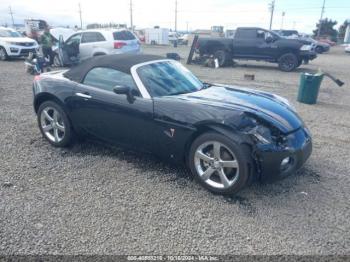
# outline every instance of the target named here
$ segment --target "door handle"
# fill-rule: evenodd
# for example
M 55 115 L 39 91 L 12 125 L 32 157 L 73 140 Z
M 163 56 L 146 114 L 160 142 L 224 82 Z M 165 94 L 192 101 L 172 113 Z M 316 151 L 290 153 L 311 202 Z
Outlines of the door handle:
M 78 93 L 75 93 L 77 96 L 82 97 L 86 99 L 89 99 L 93 97 L 87 93 L 88 94 L 84 93 L 76 92 Z

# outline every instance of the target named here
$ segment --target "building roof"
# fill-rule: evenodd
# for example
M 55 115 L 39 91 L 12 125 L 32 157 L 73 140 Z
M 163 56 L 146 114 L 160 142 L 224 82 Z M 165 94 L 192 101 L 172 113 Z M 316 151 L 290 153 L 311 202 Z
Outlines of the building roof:
M 88 59 L 84 61 L 80 64 L 71 68 L 71 69 L 64 73 L 64 76 L 69 79 L 76 82 L 81 82 L 84 80 L 85 76 L 92 68 L 99 67 L 104 67 L 111 68 L 128 74 L 132 74 L 130 70 L 132 66 L 138 64 L 155 60 L 164 59 L 164 57 L 154 55 L 140 54 L 115 54 L 113 55 L 108 55 L 98 56 Z

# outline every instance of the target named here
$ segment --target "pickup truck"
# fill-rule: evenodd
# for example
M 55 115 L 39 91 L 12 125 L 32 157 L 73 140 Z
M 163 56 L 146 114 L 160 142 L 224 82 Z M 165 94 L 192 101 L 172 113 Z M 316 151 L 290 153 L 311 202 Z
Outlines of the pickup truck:
M 308 45 L 304 42 L 297 39 L 286 39 L 271 31 L 255 27 L 241 27 L 236 30 L 233 38 L 199 38 L 195 45 L 195 52 L 202 58 L 212 56 L 218 59 L 219 66 L 229 65 L 235 59 L 266 61 L 274 63 L 278 63 L 280 70 L 287 72 L 293 71 L 293 70 L 301 65 L 303 61 L 307 63 L 317 57 L 312 45 Z

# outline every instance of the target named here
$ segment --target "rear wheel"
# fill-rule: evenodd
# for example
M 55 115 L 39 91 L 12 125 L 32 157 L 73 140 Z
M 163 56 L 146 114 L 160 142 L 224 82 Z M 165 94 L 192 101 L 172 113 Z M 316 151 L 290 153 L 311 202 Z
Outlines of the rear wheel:
M 2 61 L 4 61 L 8 60 L 8 56 L 6 51 L 5 48 L 1 47 L 0 48 L 0 60 Z
M 322 54 L 323 52 L 323 48 L 321 46 L 317 46 L 315 49 L 315 50 L 317 53 Z
M 228 65 L 230 61 L 230 57 L 228 53 L 223 50 L 219 50 L 215 52 L 214 55 L 215 58 L 218 59 L 219 66 L 222 67 L 226 66 Z
M 248 165 L 249 161 L 249 157 L 242 148 L 230 139 L 220 134 L 210 132 L 200 136 L 192 143 L 189 155 L 189 164 L 191 171 L 199 183 L 204 187 L 210 191 L 222 194 L 233 194 L 240 190 L 247 184 L 249 176 L 249 170 Z
M 291 53 L 288 53 L 281 56 L 278 61 L 278 65 L 281 71 L 288 72 L 293 71 L 298 65 L 298 60 L 295 54 Z
M 66 114 L 60 105 L 52 101 L 46 101 L 39 106 L 37 117 L 38 115 L 38 124 L 41 132 L 44 137 L 53 145 L 57 147 L 66 147 L 72 142 L 73 138 L 73 131 L 69 120 Z

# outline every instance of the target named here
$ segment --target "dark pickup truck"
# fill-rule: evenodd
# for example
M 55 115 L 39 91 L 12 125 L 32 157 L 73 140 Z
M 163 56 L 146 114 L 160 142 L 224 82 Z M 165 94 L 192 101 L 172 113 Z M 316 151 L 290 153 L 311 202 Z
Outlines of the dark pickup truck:
M 303 61 L 307 64 L 309 60 L 315 59 L 317 55 L 313 49 L 313 45 L 308 45 L 304 42 L 297 39 L 286 39 L 271 31 L 260 28 L 252 27 L 242 27 L 237 29 L 233 38 L 199 38 L 195 46 L 195 52 L 202 57 L 213 56 L 219 60 L 219 66 L 229 65 L 233 59 L 238 59 L 264 61 L 278 63 L 280 70 L 288 72 L 293 70 L 301 65 Z

